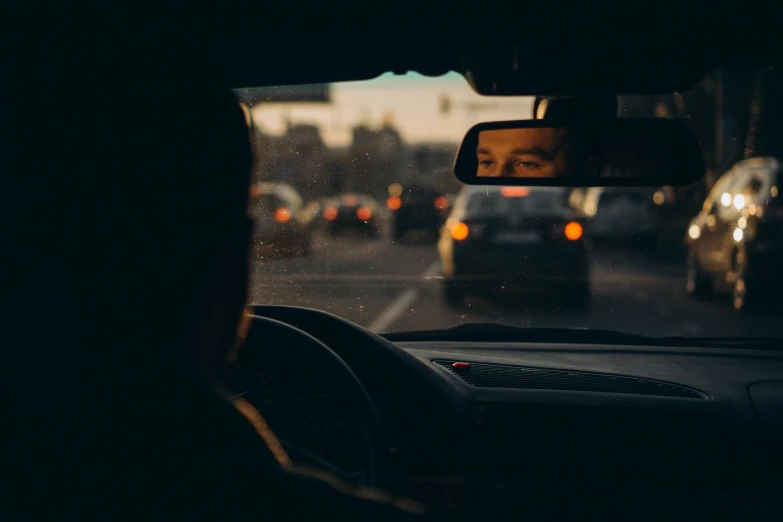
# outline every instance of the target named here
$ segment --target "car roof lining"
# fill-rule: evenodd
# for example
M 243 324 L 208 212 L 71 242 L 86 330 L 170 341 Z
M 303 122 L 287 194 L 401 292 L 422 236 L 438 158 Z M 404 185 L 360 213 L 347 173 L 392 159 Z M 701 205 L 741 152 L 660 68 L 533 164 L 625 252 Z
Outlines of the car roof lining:
M 284 52 L 280 52 L 281 33 L 263 33 L 257 29 L 234 30 L 212 45 L 213 56 L 223 69 L 223 78 L 229 87 L 237 88 L 369 80 L 388 72 L 402 75 L 412 70 L 426 76 L 440 76 L 451 71 L 459 72 L 480 94 L 513 95 L 658 94 L 687 91 L 719 66 L 752 67 L 782 64 L 779 32 L 750 9 L 740 11 L 724 6 L 690 6 L 691 12 L 679 7 L 673 13 L 662 8 L 643 17 L 624 9 L 607 17 L 605 11 L 591 6 L 579 17 L 564 17 L 554 8 L 538 8 L 533 14 L 528 6 L 507 8 L 506 19 L 513 19 L 516 8 L 524 20 L 538 14 L 535 24 L 521 24 L 526 29 L 513 31 L 475 32 L 474 12 L 442 14 L 421 13 L 414 24 L 401 24 L 398 32 L 301 32 L 285 39 Z M 442 28 L 438 31 L 420 31 L 427 26 Z M 739 34 L 746 29 L 752 38 Z M 404 31 L 414 25 L 417 30 Z

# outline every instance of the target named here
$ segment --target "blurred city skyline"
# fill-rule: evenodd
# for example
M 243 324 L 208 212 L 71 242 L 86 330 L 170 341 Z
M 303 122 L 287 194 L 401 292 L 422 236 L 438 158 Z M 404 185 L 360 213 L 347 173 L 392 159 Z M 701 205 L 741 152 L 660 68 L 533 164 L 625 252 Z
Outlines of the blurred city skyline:
M 353 127 L 363 124 L 375 129 L 387 122 L 394 126 L 406 143 L 460 142 L 466 132 L 472 125 L 489 120 L 529 119 L 532 115 L 533 97 L 487 98 L 476 94 L 461 75 L 453 73 L 434 78 L 414 73 L 399 75 L 388 73 L 376 79 L 359 82 L 347 82 L 331 84 L 331 103 L 281 103 L 257 104 L 252 108 L 254 120 L 262 132 L 280 136 L 286 131 L 287 123 L 317 125 L 325 145 L 332 147 L 345 147 L 351 144 Z M 451 106 L 447 113 L 443 112 L 443 99 L 448 99 Z

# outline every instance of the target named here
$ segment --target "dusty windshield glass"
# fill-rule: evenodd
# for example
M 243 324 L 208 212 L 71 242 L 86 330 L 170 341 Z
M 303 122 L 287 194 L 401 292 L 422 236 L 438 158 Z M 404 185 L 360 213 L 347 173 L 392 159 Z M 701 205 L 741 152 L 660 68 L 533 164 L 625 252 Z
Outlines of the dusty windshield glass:
M 533 118 L 534 98 L 484 98 L 474 93 L 459 74 L 430 78 L 414 74 L 399 76 L 388 74 L 372 81 L 238 91 L 253 113 L 255 154 L 254 182 L 282 183 L 296 191 L 303 201 L 302 210 L 259 201 L 273 212 L 275 222 L 264 229 L 263 243 L 275 249 L 254 249 L 251 300 L 255 304 L 295 305 L 325 310 L 379 332 L 439 329 L 474 322 L 495 322 L 524 327 L 589 327 L 655 336 L 734 337 L 780 337 L 783 332 L 778 310 L 777 271 L 783 253 L 783 213 L 779 212 L 778 163 L 750 130 L 754 77 L 737 78 L 718 70 L 689 93 L 667 96 L 627 96 L 619 98 L 619 116 L 679 118 L 689 122 L 702 145 L 708 170 L 703 181 L 687 187 L 662 186 L 639 189 L 524 189 L 481 191 L 461 185 L 450 171 L 458 145 L 469 127 L 483 121 Z M 749 186 L 752 171 L 760 181 Z M 733 92 L 724 87 L 734 80 Z

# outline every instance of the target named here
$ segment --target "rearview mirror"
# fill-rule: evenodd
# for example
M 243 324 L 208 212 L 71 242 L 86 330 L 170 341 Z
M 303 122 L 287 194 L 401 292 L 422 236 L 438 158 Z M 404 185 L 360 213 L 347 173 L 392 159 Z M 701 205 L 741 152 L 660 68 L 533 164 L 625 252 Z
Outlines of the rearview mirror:
M 475 185 L 638 186 L 686 185 L 698 180 L 704 175 L 704 164 L 700 148 L 691 130 L 682 121 L 667 119 L 641 119 L 619 118 L 592 122 L 554 124 L 550 121 L 526 120 L 480 123 L 469 130 L 458 152 L 454 168 L 455 176 L 464 183 Z

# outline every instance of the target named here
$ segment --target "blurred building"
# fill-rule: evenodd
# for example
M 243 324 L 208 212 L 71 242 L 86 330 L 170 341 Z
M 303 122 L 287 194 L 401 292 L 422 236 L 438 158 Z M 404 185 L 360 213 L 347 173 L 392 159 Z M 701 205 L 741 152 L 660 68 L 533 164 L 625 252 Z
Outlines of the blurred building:
M 415 145 L 411 149 L 411 160 L 406 163 L 406 169 L 399 181 L 403 184 L 414 182 L 432 187 L 447 193 L 455 193 L 459 191 L 461 184 L 452 173 L 452 168 L 458 147 L 457 143 L 447 142 L 441 143 L 424 143 Z
M 329 152 L 322 139 L 317 125 L 293 124 L 289 122 L 285 134 L 281 136 L 265 135 L 257 126 L 252 129 L 254 162 L 253 181 L 278 181 L 290 183 L 307 199 L 316 197 L 328 181 L 328 171 L 327 167 Z M 327 84 L 302 85 L 235 89 L 234 94 L 243 102 L 255 110 L 260 106 L 283 103 L 305 103 L 319 105 L 327 105 L 331 103 L 331 86 Z
M 347 156 L 343 171 L 343 192 L 365 192 L 379 197 L 384 195 L 389 184 L 395 182 L 403 166 L 404 144 L 399 133 L 390 120 L 385 120 L 381 128 L 373 129 L 364 124 L 354 127 L 352 131 L 352 141 L 347 151 Z
M 320 196 L 328 189 L 330 152 L 323 141 L 317 126 L 306 124 L 290 124 L 282 136 L 274 136 L 258 133 L 256 140 L 257 157 L 254 177 L 255 181 L 276 181 L 288 183 L 298 190 L 305 199 L 312 199 Z
M 389 185 L 393 183 L 430 185 L 447 193 L 458 193 L 460 185 L 451 171 L 457 148 L 457 143 L 430 143 L 409 145 L 404 142 L 391 117 L 387 115 L 380 126 L 374 128 L 367 124 L 356 125 L 351 131 L 351 141 L 346 148 L 329 148 L 321 138 L 320 129 L 314 125 L 289 123 L 285 133 L 280 136 L 265 134 L 256 129 L 254 181 L 276 181 L 289 183 L 300 192 L 305 199 L 311 200 L 343 192 L 357 192 L 366 193 L 380 199 L 386 198 Z

